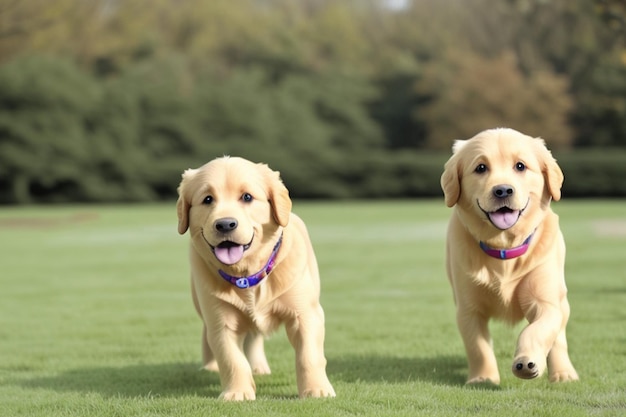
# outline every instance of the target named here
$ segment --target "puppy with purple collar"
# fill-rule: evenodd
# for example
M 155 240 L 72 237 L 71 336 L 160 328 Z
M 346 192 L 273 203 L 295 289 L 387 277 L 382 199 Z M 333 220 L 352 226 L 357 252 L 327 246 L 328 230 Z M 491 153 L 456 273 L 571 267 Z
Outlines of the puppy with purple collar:
M 335 397 L 335 392 L 326 375 L 324 349 L 324 312 L 319 302 L 320 282 L 316 259 L 304 222 L 291 211 L 292 205 L 288 191 L 280 179 L 279 174 L 265 165 L 234 157 L 224 157 L 213 160 L 199 168 L 186 170 L 180 183 L 177 207 L 179 234 L 191 232 L 190 254 L 191 284 L 193 302 L 203 322 L 202 349 L 205 369 L 219 372 L 222 388 L 220 397 L 226 400 L 253 400 L 257 396 L 253 374 L 269 374 L 270 370 L 264 351 L 264 337 L 285 323 L 288 338 L 295 350 L 297 383 L 300 397 Z
M 560 199 L 563 173 L 542 139 L 530 137 L 514 130 L 501 128 L 483 131 L 470 139 L 455 141 L 452 155 L 445 165 L 441 180 L 447 206 L 453 208 L 446 239 L 446 266 L 455 301 L 457 324 L 463 340 L 469 365 L 468 383 L 501 383 L 488 326 L 490 318 L 503 320 L 513 324 L 525 319 L 529 322 L 519 335 L 511 369 L 515 376 L 526 379 L 539 377 L 547 368 L 551 382 L 579 380 L 569 357 L 566 336 L 566 326 L 570 312 L 564 276 L 565 245 L 558 218 L 549 205 Z

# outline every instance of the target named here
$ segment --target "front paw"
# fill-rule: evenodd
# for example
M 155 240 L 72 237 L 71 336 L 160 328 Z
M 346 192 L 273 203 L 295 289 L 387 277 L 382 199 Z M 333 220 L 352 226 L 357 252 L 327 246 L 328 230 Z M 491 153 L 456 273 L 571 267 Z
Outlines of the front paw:
M 537 377 L 541 375 L 545 369 L 545 361 L 536 361 L 526 356 L 521 356 L 513 360 L 512 370 L 513 374 L 517 377 L 523 379 L 532 379 Z
M 481 384 L 490 385 L 496 385 L 496 386 L 500 384 L 500 380 L 499 376 L 491 377 L 476 376 L 476 377 L 469 378 L 466 383 L 466 384 L 471 385 L 477 385 Z
M 332 397 L 336 397 L 336 394 L 331 384 L 330 383 L 323 386 L 321 386 L 306 388 L 300 392 L 300 398 L 313 398 Z
M 255 400 L 256 396 L 254 390 L 226 390 L 220 394 L 219 398 L 228 401 L 238 401 Z
M 253 366 L 252 365 L 252 370 L 253 374 L 258 375 L 269 375 L 271 374 L 271 370 L 268 364 L 266 362 L 263 366 L 263 364 L 257 364 Z
M 576 371 L 572 368 L 573 369 L 560 371 L 550 372 L 549 378 L 550 382 L 565 382 L 578 381 L 579 377 Z
M 213 372 L 219 372 L 219 368 L 216 361 L 214 360 L 212 360 L 208 362 L 200 369 L 202 369 Z

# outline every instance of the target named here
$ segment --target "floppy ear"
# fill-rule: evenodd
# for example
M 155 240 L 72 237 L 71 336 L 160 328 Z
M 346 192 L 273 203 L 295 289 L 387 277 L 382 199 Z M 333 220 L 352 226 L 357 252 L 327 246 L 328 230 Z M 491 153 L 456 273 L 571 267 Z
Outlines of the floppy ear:
M 269 200 L 272 210 L 272 215 L 275 220 L 280 226 L 284 227 L 288 224 L 292 207 L 292 202 L 289 196 L 288 190 L 285 186 L 280 178 L 280 173 L 272 170 L 265 164 L 257 164 L 264 172 L 268 187 Z
M 190 180 L 195 176 L 197 170 L 193 169 L 187 169 L 182 175 L 182 180 L 178 188 L 179 197 L 177 203 L 178 227 L 178 232 L 182 235 L 188 230 L 189 224 L 189 210 L 191 206 L 191 197 L 186 189 Z
M 448 160 L 444 166 L 444 171 L 440 180 L 441 187 L 444 193 L 445 202 L 448 207 L 453 207 L 457 202 L 460 196 L 461 188 L 460 182 L 461 178 L 460 173 L 461 169 L 458 154 L 457 156 L 458 151 L 464 147 L 467 141 L 461 140 L 456 140 L 452 148 L 453 152 L 453 156 Z
M 538 154 L 540 161 L 547 188 L 551 196 L 554 201 L 559 201 L 561 197 L 561 189 L 564 179 L 564 175 L 560 167 L 555 159 L 547 148 L 544 140 L 540 138 L 536 138 L 539 149 Z

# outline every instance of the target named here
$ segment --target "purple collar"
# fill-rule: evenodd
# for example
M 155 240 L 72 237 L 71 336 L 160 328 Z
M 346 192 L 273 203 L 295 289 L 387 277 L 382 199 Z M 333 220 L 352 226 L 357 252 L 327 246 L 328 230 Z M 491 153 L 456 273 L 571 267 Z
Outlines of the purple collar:
M 530 242 L 534 234 L 534 232 L 519 246 L 514 248 L 502 250 L 489 247 L 484 242 L 480 241 L 479 244 L 482 250 L 488 255 L 495 258 L 504 260 L 511 259 L 521 256 L 525 254 L 530 244 Z
M 221 270 L 218 270 L 219 274 L 228 282 L 236 286 L 241 289 L 249 288 L 258 284 L 266 277 L 270 274 L 274 267 L 277 254 L 282 242 L 282 232 L 278 241 L 274 247 L 269 259 L 264 268 L 254 274 L 247 277 L 238 277 L 232 276 Z

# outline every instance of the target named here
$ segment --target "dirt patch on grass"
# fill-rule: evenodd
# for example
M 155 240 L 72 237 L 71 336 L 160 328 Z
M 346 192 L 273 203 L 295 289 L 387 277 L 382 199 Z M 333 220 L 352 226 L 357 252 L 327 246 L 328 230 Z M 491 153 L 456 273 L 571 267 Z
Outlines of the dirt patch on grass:
M 0 228 L 13 229 L 46 229 L 62 227 L 63 226 L 89 222 L 97 220 L 99 216 L 97 213 L 89 212 L 82 212 L 60 217 L 18 217 L 0 218 Z

